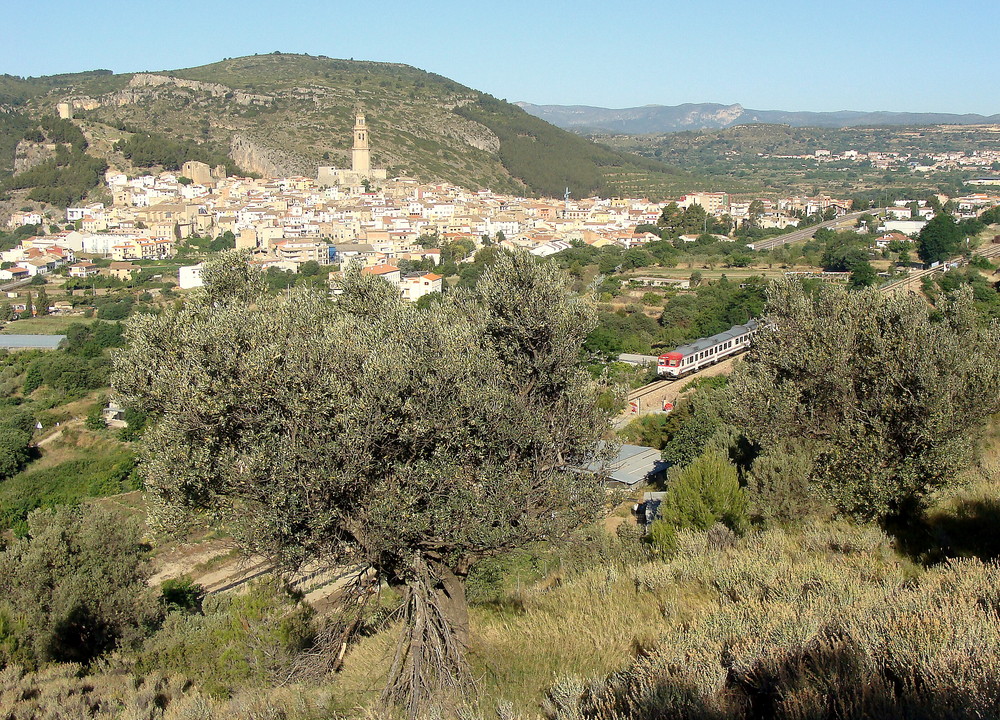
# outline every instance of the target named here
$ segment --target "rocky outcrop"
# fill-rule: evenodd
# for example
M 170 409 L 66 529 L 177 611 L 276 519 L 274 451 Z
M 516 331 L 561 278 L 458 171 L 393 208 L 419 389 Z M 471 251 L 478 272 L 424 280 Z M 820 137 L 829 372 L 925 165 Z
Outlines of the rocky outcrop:
M 49 143 L 35 143 L 24 140 L 18 142 L 15 151 L 13 170 L 14 174 L 19 173 L 32 168 L 45 162 L 55 157 L 56 145 Z
M 229 157 L 242 169 L 265 177 L 284 177 L 296 175 L 315 176 L 316 168 L 314 164 L 310 164 L 303 158 L 292 153 L 269 147 L 243 134 L 234 134 L 231 140 Z
M 273 101 L 273 97 L 268 95 L 245 93 L 217 83 L 209 83 L 170 76 L 147 73 L 137 73 L 130 79 L 128 88 L 155 88 L 167 86 L 190 89 L 199 92 L 207 93 L 215 97 L 226 97 L 241 105 L 266 104 Z
M 102 96 L 97 100 L 86 98 L 89 102 L 104 106 L 119 107 L 139 103 L 174 93 L 179 90 L 195 92 L 213 98 L 220 98 L 238 105 L 267 105 L 274 101 L 274 96 L 242 92 L 218 83 L 210 83 L 150 73 L 136 73 L 131 78 L 126 88 Z M 73 99 L 73 108 L 77 107 L 78 101 Z
M 170 76 L 148 73 L 136 73 L 131 78 L 128 84 L 129 88 L 144 87 L 157 87 L 165 85 L 170 85 L 208 92 L 214 95 L 223 95 L 231 89 L 221 84 L 204 82 L 177 78 Z
M 490 129 L 480 124 L 456 115 L 449 119 L 455 124 L 447 130 L 445 134 L 480 150 L 490 153 L 498 153 L 500 148 L 500 140 Z

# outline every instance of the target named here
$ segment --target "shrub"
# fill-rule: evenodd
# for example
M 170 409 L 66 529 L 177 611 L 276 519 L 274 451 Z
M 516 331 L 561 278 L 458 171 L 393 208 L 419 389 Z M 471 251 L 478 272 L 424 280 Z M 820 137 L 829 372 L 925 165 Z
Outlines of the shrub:
M 189 576 L 183 576 L 165 581 L 161 584 L 161 594 L 160 601 L 168 611 L 195 612 L 200 612 L 205 594 L 205 588 L 192 580 Z
M 738 481 L 736 469 L 721 452 L 713 450 L 700 456 L 687 466 L 671 469 L 668 482 L 668 490 L 659 509 L 661 518 L 678 529 L 706 530 L 719 521 L 734 531 L 741 532 L 748 526 L 748 500 Z
M 126 425 L 118 434 L 119 439 L 126 442 L 133 442 L 141 437 L 147 421 L 147 414 L 143 411 L 132 408 L 126 408 L 124 414 L 124 421 Z
M 107 510 L 62 507 L 56 510 L 39 510 L 28 516 L 29 538 L 16 541 L 0 556 L 0 609 L 10 622 L 17 641 L 13 657 L 2 658 L 7 662 L 15 660 L 32 666 L 46 662 L 88 662 L 120 645 L 138 641 L 156 613 L 146 583 L 149 573 L 146 548 L 140 541 L 140 528 L 138 522 Z
M 697 392 L 689 400 L 683 400 L 675 411 L 682 420 L 663 447 L 662 458 L 673 465 L 687 465 L 711 447 L 720 447 L 726 444 L 720 434 L 726 437 L 732 434 L 725 418 L 730 403 L 728 390 L 723 382 L 718 388 L 715 383 L 707 383 L 698 387 Z
M 33 364 L 28 369 L 25 376 L 23 387 L 23 391 L 25 395 L 29 395 L 44 383 L 40 367 L 39 365 Z
M 677 532 L 675 526 L 671 523 L 664 520 L 656 520 L 651 524 L 649 529 L 648 540 L 653 549 L 653 552 L 659 556 L 666 557 L 672 556 L 677 549 Z
M 178 673 L 197 678 L 204 689 L 216 695 L 225 695 L 240 685 L 273 682 L 279 677 L 286 678 L 298 653 L 310 646 L 315 636 L 312 609 L 289 594 L 277 581 L 272 579 L 252 585 L 248 592 L 238 595 L 211 595 L 202 602 L 204 614 L 170 613 L 159 631 L 145 642 L 137 657 L 136 668 L 139 673 L 161 672 Z
M 788 523 L 802 520 L 818 511 L 822 506 L 815 490 L 810 487 L 809 480 L 813 461 L 809 452 L 803 447 L 789 444 L 774 450 L 769 450 L 756 457 L 747 478 L 747 486 L 755 517 L 766 522 Z
M 107 425 L 104 418 L 103 411 L 104 407 L 101 402 L 93 407 L 86 417 L 84 424 L 87 429 L 97 431 L 106 429 Z
M 9 477 L 20 471 L 27 463 L 29 459 L 29 446 L 31 439 L 31 434 L 18 428 L 6 427 L 0 427 L 0 479 Z

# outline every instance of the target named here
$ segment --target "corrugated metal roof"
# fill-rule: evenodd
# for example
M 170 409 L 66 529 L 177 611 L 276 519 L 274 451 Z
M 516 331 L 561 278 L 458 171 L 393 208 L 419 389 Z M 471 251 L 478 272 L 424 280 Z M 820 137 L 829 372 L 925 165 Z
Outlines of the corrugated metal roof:
M 625 444 L 621 446 L 615 458 L 610 460 L 596 460 L 592 461 L 582 468 L 585 472 L 596 473 L 605 471 L 608 475 L 607 481 L 624 484 L 631 487 L 643 482 L 650 476 L 662 471 L 667 466 L 661 459 L 661 452 L 653 448 Z
M 66 335 L 30 335 L 0 334 L 0 348 L 13 349 L 55 349 L 62 341 L 66 339 Z

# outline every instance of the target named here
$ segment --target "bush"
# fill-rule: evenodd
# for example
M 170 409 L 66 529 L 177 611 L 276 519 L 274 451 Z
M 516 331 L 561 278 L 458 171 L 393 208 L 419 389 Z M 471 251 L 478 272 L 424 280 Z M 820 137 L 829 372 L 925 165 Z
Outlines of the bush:
M 86 417 L 84 425 L 88 430 L 98 431 L 106 429 L 107 425 L 104 418 L 103 411 L 104 407 L 103 403 L 99 403 L 90 411 Z
M 661 557 L 669 557 L 673 555 L 677 549 L 677 531 L 674 525 L 670 522 L 663 520 L 656 520 L 650 525 L 648 537 L 648 542 L 652 547 L 655 554 Z
M 31 439 L 31 434 L 20 429 L 9 427 L 0 427 L 0 480 L 9 477 L 20 471 L 27 463 L 29 459 L 29 446 Z
M 32 364 L 28 369 L 25 376 L 23 387 L 23 393 L 28 396 L 44 383 L 40 365 L 38 364 Z
M 7 649 L 14 654 L 3 658 L 5 662 L 17 661 L 33 667 L 46 662 L 89 662 L 120 645 L 133 643 L 142 637 L 155 616 L 155 608 L 146 583 L 149 573 L 146 547 L 142 543 L 139 523 L 107 510 L 64 508 L 34 512 L 28 517 L 29 538 L 16 541 L 0 556 L 0 610 L 9 622 Z
M 723 419 L 728 407 L 728 394 L 725 388 L 716 388 L 707 383 L 687 401 L 681 403 L 676 411 L 683 419 L 663 447 L 662 457 L 665 461 L 678 466 L 687 465 L 705 452 L 706 448 L 714 447 L 720 434 L 725 434 L 728 429 Z
M 118 322 L 95 322 L 90 324 L 74 323 L 69 326 L 66 331 L 67 338 L 65 348 L 68 353 L 84 357 L 96 357 L 101 355 L 103 350 L 109 348 L 120 347 L 123 343 L 122 332 L 124 327 Z
M 804 448 L 789 444 L 763 453 L 756 458 L 747 477 L 747 485 L 755 517 L 766 522 L 789 523 L 800 522 L 814 514 L 823 506 L 815 489 L 810 487 L 809 480 L 813 461 L 810 453 Z
M 141 437 L 147 421 L 147 413 L 130 407 L 125 409 L 123 421 L 127 424 L 118 434 L 119 439 L 126 442 L 133 442 Z
M 740 487 L 735 466 L 721 452 L 712 450 L 705 453 L 685 467 L 671 469 L 668 482 L 668 490 L 660 506 L 659 512 L 662 519 L 677 529 L 707 530 L 719 521 L 736 532 L 743 532 L 748 527 L 748 501 L 744 490 Z
M 192 580 L 189 576 L 182 576 L 177 578 L 164 581 L 161 585 L 161 592 L 160 603 L 169 611 L 177 611 L 190 613 L 195 612 L 201 612 L 202 604 L 205 594 L 205 588 Z
M 134 302 L 130 296 L 124 298 L 107 300 L 101 302 L 97 310 L 97 317 L 106 320 L 122 320 L 128 317 L 132 310 Z
M 34 359 L 27 368 L 23 388 L 25 395 L 30 394 L 43 385 L 56 391 L 61 391 L 69 396 L 77 396 L 91 390 L 105 385 L 108 371 L 107 363 L 100 359 L 90 360 L 60 351 L 51 351 Z
M 203 601 L 204 614 L 170 614 L 159 631 L 145 642 L 137 657 L 136 668 L 139 673 L 176 673 L 198 678 L 203 689 L 216 695 L 226 695 L 238 686 L 267 684 L 286 678 L 296 655 L 311 645 L 315 636 L 312 609 L 285 591 L 276 580 L 267 580 L 251 586 L 248 592 L 238 595 L 211 595 Z

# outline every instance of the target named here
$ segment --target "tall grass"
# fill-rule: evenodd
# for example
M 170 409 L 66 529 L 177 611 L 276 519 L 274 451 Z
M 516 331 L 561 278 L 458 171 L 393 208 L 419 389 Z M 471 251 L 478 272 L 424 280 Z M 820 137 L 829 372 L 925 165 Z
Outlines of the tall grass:
M 569 673 L 550 690 L 547 713 L 553 718 L 858 718 L 953 718 L 996 717 L 1000 710 L 1000 685 L 995 670 L 1000 659 L 1000 567 L 975 560 L 953 561 L 925 572 L 895 557 L 886 538 L 872 529 L 818 527 L 797 538 L 777 530 L 749 536 L 726 552 L 706 552 L 704 540 L 691 533 L 673 561 L 634 568 L 631 575 L 637 586 L 652 594 L 679 587 L 699 587 L 713 598 L 692 618 L 690 604 L 681 623 L 667 610 L 660 624 L 662 638 L 641 658 L 602 679 Z
M 504 601 L 473 609 L 473 642 L 470 655 L 479 680 L 465 717 L 516 719 L 547 717 L 559 720 L 776 718 L 787 719 L 963 718 L 1000 716 L 1000 685 L 994 668 L 1000 666 L 1000 567 L 973 559 L 953 560 L 928 570 L 895 553 L 892 540 L 875 527 L 820 521 L 808 528 L 791 531 L 776 529 L 749 534 L 727 549 L 712 549 L 705 533 L 679 532 L 677 553 L 667 561 L 605 564 L 567 577 L 554 573 L 539 583 L 507 590 Z M 377 708 L 377 692 L 391 646 L 387 632 L 363 640 L 348 656 L 346 668 L 336 682 L 334 694 L 358 707 Z
M 248 718 L 274 720 L 293 718 L 304 720 L 335 718 L 329 709 L 329 692 L 320 688 L 296 686 L 240 692 L 227 699 L 212 698 L 204 694 L 186 678 L 155 673 L 144 676 L 113 672 L 86 675 L 80 665 L 62 664 L 43 669 L 37 673 L 27 673 L 17 666 L 8 666 L 0 672 L 0 715 L 9 720 L 78 720 L 83 717 L 98 720 L 241 720 Z

